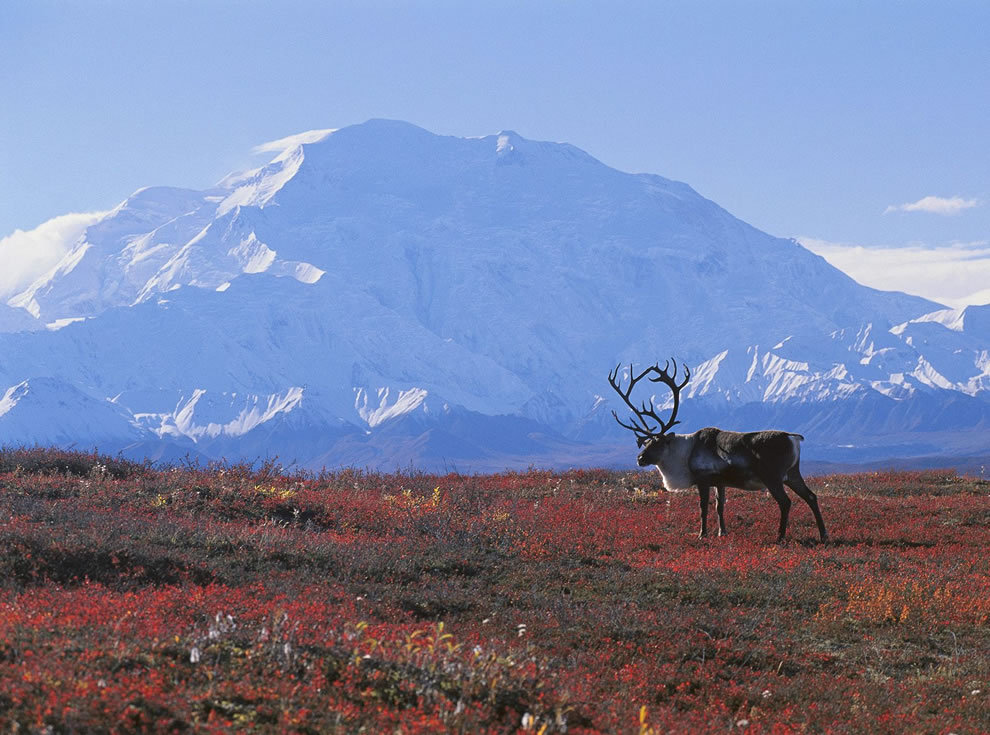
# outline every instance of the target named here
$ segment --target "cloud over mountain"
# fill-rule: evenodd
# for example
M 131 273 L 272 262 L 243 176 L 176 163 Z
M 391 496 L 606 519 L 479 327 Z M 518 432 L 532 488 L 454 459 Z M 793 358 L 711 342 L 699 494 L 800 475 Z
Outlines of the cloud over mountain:
M 47 221 L 32 230 L 18 230 L 0 239 L 0 262 L 3 266 L 0 270 L 0 301 L 4 301 L 50 270 L 71 248 L 72 244 L 85 232 L 86 228 L 100 220 L 106 212 L 94 212 L 62 215 Z
M 976 199 L 966 199 L 958 196 L 947 198 L 935 196 L 927 196 L 917 201 L 898 205 L 890 205 L 884 210 L 884 214 L 895 212 L 922 212 L 947 216 L 959 215 L 964 210 L 979 206 L 980 202 Z
M 913 245 L 873 247 L 844 243 L 836 243 L 809 237 L 799 237 L 800 243 L 865 285 L 884 290 L 901 290 L 953 307 L 990 303 L 990 242 L 958 243 L 936 246 Z

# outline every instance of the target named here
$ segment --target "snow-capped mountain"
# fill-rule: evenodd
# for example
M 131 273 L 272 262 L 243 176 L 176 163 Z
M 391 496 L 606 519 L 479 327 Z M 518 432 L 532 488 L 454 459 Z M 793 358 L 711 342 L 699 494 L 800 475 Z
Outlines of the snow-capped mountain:
M 676 356 L 694 368 L 681 413 L 684 427 L 764 428 L 764 421 L 809 434 L 809 449 L 826 459 L 856 449 L 862 456 L 975 451 L 990 435 L 990 306 L 951 311 L 919 298 L 865 288 L 798 244 L 757 231 L 683 184 L 657 176 L 617 172 L 570 145 L 530 141 L 510 131 L 476 139 L 438 136 L 403 122 L 375 120 L 357 126 L 292 136 L 271 163 L 228 176 L 207 192 L 159 187 L 141 189 L 65 245 L 62 260 L 0 308 L 0 443 L 58 442 L 167 457 L 185 454 L 252 458 L 271 453 L 306 465 L 439 466 L 472 470 L 526 464 L 587 464 L 632 458 L 634 446 L 610 417 L 616 403 L 605 379 L 613 365 Z

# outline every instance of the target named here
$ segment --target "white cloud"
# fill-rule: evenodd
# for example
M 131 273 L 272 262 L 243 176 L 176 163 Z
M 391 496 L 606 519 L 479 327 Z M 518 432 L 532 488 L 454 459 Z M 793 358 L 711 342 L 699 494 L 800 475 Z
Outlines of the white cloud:
M 900 211 L 905 212 L 923 212 L 949 216 L 956 215 L 964 210 L 978 206 L 980 202 L 976 199 L 964 199 L 958 196 L 947 198 L 932 196 L 927 196 L 915 202 L 889 206 L 884 210 L 883 214 Z
M 17 230 L 0 240 L 0 302 L 5 301 L 28 286 L 36 279 L 55 266 L 83 234 L 86 228 L 105 216 L 106 212 L 66 214 L 52 219 L 29 231 Z
M 273 153 L 279 153 L 302 144 L 312 143 L 320 141 L 336 131 L 336 129 L 322 129 L 309 131 L 289 136 L 276 140 L 267 142 L 254 147 L 252 150 L 252 154 Z
M 829 242 L 801 236 L 799 242 L 862 284 L 879 289 L 900 291 L 924 297 L 952 307 L 990 303 L 990 242 L 960 243 L 931 247 L 915 244 L 897 247 L 867 247 L 853 244 Z

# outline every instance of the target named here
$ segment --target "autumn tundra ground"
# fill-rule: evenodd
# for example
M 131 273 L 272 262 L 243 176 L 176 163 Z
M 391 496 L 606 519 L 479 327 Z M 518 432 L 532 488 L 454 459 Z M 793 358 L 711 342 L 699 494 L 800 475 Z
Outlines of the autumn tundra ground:
M 474 476 L 340 472 L 311 477 L 267 467 L 180 467 L 162 471 L 103 457 L 36 449 L 0 451 L 0 732 L 74 733 L 111 732 L 508 732 L 987 733 L 990 724 L 990 482 L 949 472 L 889 473 L 811 478 L 834 543 L 821 547 L 809 508 L 795 501 L 787 544 L 775 545 L 777 505 L 763 493 L 728 492 L 729 537 L 698 540 L 698 496 L 663 493 L 656 474 L 585 471 Z

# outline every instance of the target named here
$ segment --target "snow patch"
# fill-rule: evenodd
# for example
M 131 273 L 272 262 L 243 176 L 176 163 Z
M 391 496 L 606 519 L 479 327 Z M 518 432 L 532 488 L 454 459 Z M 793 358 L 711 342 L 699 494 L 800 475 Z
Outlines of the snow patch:
M 135 420 L 149 427 L 157 436 L 187 437 L 195 442 L 220 436 L 237 437 L 245 434 L 282 414 L 288 413 L 301 404 L 304 391 L 303 387 L 292 387 L 283 392 L 264 396 L 245 396 L 241 401 L 237 401 L 237 394 L 221 395 L 216 402 L 229 404 L 229 419 L 224 421 L 197 421 L 198 406 L 208 394 L 205 389 L 194 389 L 192 396 L 177 405 L 174 412 L 161 414 L 145 413 L 135 414 Z M 209 410 L 217 411 L 215 406 Z
M 240 241 L 238 245 L 228 250 L 228 254 L 236 259 L 242 272 L 247 274 L 260 273 L 267 271 L 275 261 L 277 253 L 266 245 L 258 240 L 253 230 L 248 236 Z
M 223 433 L 230 436 L 242 436 L 256 427 L 269 421 L 280 414 L 288 413 L 301 404 L 305 388 L 299 387 L 293 387 L 280 394 L 268 395 L 267 402 L 263 405 L 259 402 L 241 411 L 237 416 L 222 427 Z
M 301 283 L 309 285 L 316 284 L 327 272 L 310 263 L 295 261 L 277 261 L 274 266 L 269 272 L 279 277 L 290 277 Z
M 302 164 L 304 157 L 303 148 L 299 146 L 287 150 L 268 165 L 255 171 L 253 175 L 237 182 L 237 186 L 217 207 L 218 216 L 222 216 L 238 207 L 252 206 L 263 208 L 281 188 L 293 178 Z
M 719 371 L 720 366 L 728 355 L 729 350 L 724 350 L 715 356 L 699 365 L 692 374 L 693 392 L 703 393 L 711 387 Z
M 68 318 L 57 319 L 45 325 L 49 331 L 56 331 L 65 327 L 73 323 L 85 321 L 88 317 L 70 317 Z
M 377 389 L 377 407 L 370 399 L 369 392 L 363 388 L 355 388 L 355 408 L 362 419 L 372 428 L 388 420 L 408 413 L 422 405 L 428 395 L 426 390 L 419 388 L 413 388 L 406 390 L 400 390 L 394 401 L 390 404 L 391 389 L 387 387 Z
M 954 386 L 952 382 L 948 380 L 927 360 L 922 356 L 919 355 L 917 367 L 912 374 L 915 377 L 922 383 L 929 386 L 945 389 L 952 389 Z
M 0 399 L 0 417 L 9 412 L 30 390 L 28 381 L 24 381 L 9 388 L 5 393 L 2 399 Z
M 293 268 L 293 277 L 299 282 L 312 285 L 316 283 L 325 275 L 325 271 L 311 264 L 302 262 L 291 264 Z M 287 267 L 291 263 L 286 263 Z
M 953 331 L 962 332 L 964 328 L 964 316 L 966 311 L 966 307 L 955 309 L 948 309 L 940 310 L 926 314 L 916 319 L 912 320 L 912 323 L 916 323 L 933 322 L 938 323 Z M 899 325 L 899 327 L 904 327 L 907 325 Z

